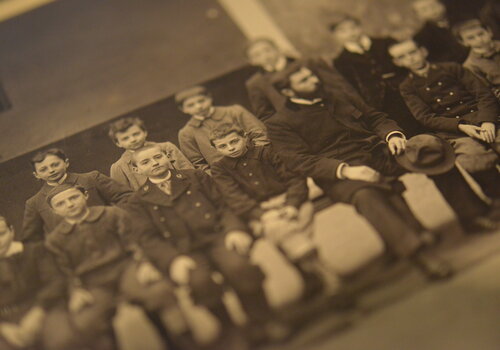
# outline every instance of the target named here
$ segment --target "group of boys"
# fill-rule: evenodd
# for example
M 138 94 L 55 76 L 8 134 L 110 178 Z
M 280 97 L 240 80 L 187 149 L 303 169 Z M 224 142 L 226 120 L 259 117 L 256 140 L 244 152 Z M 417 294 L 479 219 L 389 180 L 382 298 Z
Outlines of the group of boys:
M 449 278 L 454 271 L 428 249 L 437 239 L 416 218 L 401 194 L 406 188 L 397 178 L 406 172 L 424 173 L 432 180 L 468 232 L 497 229 L 500 223 L 491 213 L 500 194 L 498 118 L 500 114 L 500 42 L 493 39 L 492 32 L 475 18 L 450 26 L 444 7 L 438 0 L 414 0 L 414 10 L 427 23 L 414 39 L 399 41 L 389 38 L 372 38 L 365 34 L 358 19 L 344 14 L 329 27 L 335 39 L 343 45 L 343 51 L 332 63 L 319 59 L 302 60 L 285 56 L 269 38 L 252 41 L 245 49 L 250 63 L 260 68 L 246 83 L 253 114 L 240 105 L 214 106 L 210 93 L 201 85 L 176 93 L 175 104 L 191 118 L 179 132 L 179 149 L 172 142 L 150 142 L 143 120 L 129 117 L 110 123 L 109 138 L 125 152 L 110 168 L 110 177 L 96 171 L 80 174 L 69 172 L 69 159 L 62 150 L 53 148 L 37 153 L 31 160 L 34 176 L 43 182 L 40 191 L 26 202 L 22 233 L 16 238 L 8 219 L 0 216 L 0 347 L 8 349 L 26 348 L 41 343 L 45 349 L 117 349 L 112 323 L 119 299 L 141 306 L 168 345 L 181 348 L 190 345 L 189 328 L 173 292 L 177 285 L 189 288 L 193 302 L 206 308 L 226 329 L 236 328 L 222 298 L 228 286 L 236 293 L 246 314 L 245 336 L 252 342 L 281 340 L 290 335 L 290 327 L 274 315 L 263 290 L 264 272 L 248 258 L 254 241 L 261 237 L 274 245 L 302 275 L 306 294 L 338 292 L 339 280 L 320 258 L 313 237 L 314 206 L 310 200 L 307 178 L 311 178 L 333 202 L 350 203 L 372 226 L 384 242 L 389 253 L 409 261 L 430 279 Z M 221 349 L 222 334 L 212 345 Z

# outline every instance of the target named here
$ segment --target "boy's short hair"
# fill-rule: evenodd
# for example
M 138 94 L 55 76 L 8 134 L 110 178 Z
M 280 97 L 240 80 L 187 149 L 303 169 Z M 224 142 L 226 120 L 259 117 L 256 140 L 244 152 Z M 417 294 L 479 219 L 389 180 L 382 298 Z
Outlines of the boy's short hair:
M 79 185 L 75 184 L 62 184 L 52 188 L 47 194 L 46 201 L 48 205 L 52 208 L 51 201 L 56 195 L 62 192 L 66 191 L 70 189 L 75 189 L 79 190 L 82 194 L 86 194 L 86 192 L 87 192 L 85 188 Z
M 340 24 L 347 21 L 351 21 L 359 25 L 361 24 L 360 20 L 357 18 L 351 15 L 344 13 L 339 13 L 333 21 L 331 21 L 328 27 L 331 32 L 335 31 Z
M 133 126 L 137 126 L 145 132 L 147 131 L 144 124 L 143 120 L 137 117 L 125 117 L 112 122 L 109 124 L 109 128 L 108 135 L 113 142 L 117 143 L 116 135 L 117 133 L 124 132 L 128 129 Z
M 160 146 L 159 146 L 156 144 L 152 143 L 152 144 L 143 145 L 143 146 L 135 150 L 134 151 L 133 153 L 130 161 L 133 166 L 136 166 L 137 164 L 135 160 L 135 155 L 147 149 L 156 148 L 160 150 L 160 151 L 164 153 Z
M 421 48 L 422 46 L 412 38 L 410 37 L 406 37 L 408 38 L 403 38 L 399 40 L 393 39 L 391 39 L 388 41 L 387 50 L 390 56 L 390 49 L 395 46 L 406 42 L 410 42 L 414 43 L 417 48 Z
M 482 28 L 486 30 L 490 29 L 482 23 L 479 19 L 474 18 L 472 19 L 465 20 L 457 23 L 452 26 L 452 31 L 453 35 L 458 39 L 456 40 L 462 41 L 462 37 L 461 35 L 462 31 L 469 29 L 476 28 Z
M 215 146 L 216 145 L 212 142 L 219 139 L 220 139 L 232 133 L 236 133 L 244 138 L 246 134 L 245 132 L 242 128 L 237 125 L 233 123 L 223 123 L 217 127 L 212 130 L 209 135 L 209 139 L 210 143 L 214 148 Z
M 37 152 L 29 161 L 34 171 L 36 171 L 35 164 L 38 163 L 42 162 L 48 155 L 53 155 L 65 161 L 66 160 L 68 159 L 65 153 L 62 149 L 56 148 L 51 148 L 49 149 Z
M 12 228 L 12 225 L 11 222 L 7 219 L 8 218 L 0 214 L 0 221 L 3 221 L 7 227 Z
M 207 89 L 203 86 L 195 86 L 183 90 L 177 93 L 174 98 L 175 100 L 176 105 L 180 108 L 181 108 L 185 100 L 194 96 L 203 95 L 208 97 L 212 97 L 211 96 Z
M 276 43 L 271 38 L 265 37 L 259 37 L 252 40 L 248 41 L 246 45 L 245 44 L 244 52 L 247 57 L 248 57 L 248 53 L 251 48 L 255 45 L 259 43 L 266 43 L 275 48 L 278 49 L 278 47 Z

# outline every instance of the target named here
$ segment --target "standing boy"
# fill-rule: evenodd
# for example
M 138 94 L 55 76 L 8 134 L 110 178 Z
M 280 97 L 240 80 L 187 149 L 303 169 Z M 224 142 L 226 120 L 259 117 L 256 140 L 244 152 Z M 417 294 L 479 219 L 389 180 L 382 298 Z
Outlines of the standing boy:
M 490 29 L 486 27 L 477 19 L 472 19 L 456 24 L 453 28 L 453 32 L 461 43 L 471 49 L 469 55 L 464 63 L 464 67 L 470 70 L 478 76 L 485 84 L 489 86 L 497 98 L 500 99 L 500 41 L 493 39 L 493 35 Z
M 414 36 L 414 40 L 420 45 L 426 47 L 429 51 L 429 60 L 432 62 L 454 62 L 463 63 L 468 55 L 468 49 L 461 45 L 452 34 L 451 29 L 451 25 L 446 12 L 446 7 L 438 0 L 414 0 L 412 4 L 417 17 L 425 23 L 420 30 Z
M 116 181 L 125 185 L 134 191 L 141 187 L 146 182 L 146 178 L 132 171 L 131 160 L 131 156 L 135 149 L 140 148 L 146 144 L 157 144 L 167 155 L 170 160 L 172 168 L 177 169 L 190 169 L 194 168 L 190 162 L 174 144 L 170 142 L 157 143 L 146 140 L 148 134 L 143 121 L 138 118 L 126 117 L 113 122 L 109 126 L 109 136 L 115 145 L 125 150 L 120 159 L 111 165 L 110 172 L 110 177 Z
M 47 195 L 46 201 L 55 214 L 61 216 L 62 220 L 59 224 L 46 238 L 46 246 L 53 254 L 57 264 L 68 280 L 69 299 L 67 311 L 59 310 L 49 316 L 47 340 L 47 349 L 73 349 L 79 346 L 88 346 L 93 349 L 115 349 L 116 346 L 112 328 L 112 320 L 116 311 L 118 296 L 123 294 L 126 299 L 142 306 L 148 311 L 157 311 L 166 329 L 180 331 L 184 329 L 184 321 L 176 305 L 176 300 L 171 286 L 154 266 L 146 257 L 137 242 L 144 239 L 137 234 L 142 231 L 130 221 L 126 212 L 116 207 L 95 206 L 89 207 L 87 203 L 88 193 L 81 186 L 70 184 L 62 184 L 51 189 Z M 61 313 L 68 316 L 69 322 L 56 328 L 54 320 L 62 319 Z M 154 242 L 161 248 L 161 242 Z
M 215 149 L 224 157 L 212 165 L 212 176 L 226 202 L 233 211 L 252 226 L 256 234 L 263 234 L 267 239 L 280 248 L 288 259 L 298 268 L 305 282 L 305 291 L 312 287 L 309 283 L 316 284 L 320 283 L 333 291 L 338 285 L 338 281 L 333 278 L 333 272 L 328 272 L 323 263 L 319 260 L 317 248 L 312 240 L 314 207 L 308 200 L 308 187 L 305 179 L 290 172 L 285 166 L 270 145 L 256 146 L 251 142 L 242 129 L 230 124 L 224 124 L 212 131 L 210 139 Z
M 222 106 L 213 106 L 213 100 L 206 88 L 200 86 L 196 86 L 191 88 L 183 90 L 175 95 L 175 101 L 178 107 L 182 112 L 191 116 L 188 122 L 179 132 L 179 144 L 182 151 L 197 169 L 204 170 L 209 170 L 211 164 L 222 157 L 210 146 L 209 135 L 210 131 L 217 126 L 223 123 L 233 123 L 238 125 L 248 133 L 258 145 L 269 143 L 264 124 L 248 111 L 240 105 Z
M 14 229 L 4 216 L 0 216 L 0 349 L 9 350 L 30 348 L 40 343 L 40 338 L 46 311 L 55 305 L 60 298 L 64 296 L 64 282 L 51 257 L 40 243 L 26 245 L 14 239 Z
M 488 196 L 495 198 L 500 197 L 500 176 L 496 167 L 498 163 L 498 153 L 500 149 L 500 137 L 497 132 L 496 121 L 500 111 L 500 105 L 490 89 L 469 71 L 458 64 L 453 62 L 432 64 L 427 61 L 425 48 L 419 47 L 413 40 L 407 40 L 390 46 L 389 50 L 396 64 L 410 70 L 409 74 L 400 86 L 401 93 L 413 115 L 428 131 L 436 133 L 451 143 L 457 156 L 457 162 L 474 177 Z
M 149 224 L 148 234 L 164 239 L 169 245 L 171 249 L 145 249 L 146 254 L 161 267 L 161 271 L 169 271 L 171 277 L 175 282 L 189 286 L 195 303 L 205 306 L 222 323 L 223 329 L 230 326 L 232 322 L 222 301 L 224 287 L 212 279 L 212 271 L 219 271 L 227 283 L 235 290 L 249 319 L 249 326 L 252 334 L 259 333 L 271 338 L 282 338 L 286 333 L 284 328 L 270 318 L 272 314 L 264 294 L 263 285 L 264 275 L 258 267 L 251 264 L 247 255 L 253 238 L 246 232 L 246 227 L 225 205 L 211 178 L 200 170 L 171 170 L 168 166 L 168 159 L 158 146 L 146 146 L 133 153 L 133 164 L 135 171 L 148 177 L 148 182 L 134 194 L 129 205 L 137 221 L 145 221 L 145 226 Z
M 378 110 L 388 113 L 403 129 L 407 136 L 412 136 L 421 132 L 421 127 L 411 114 L 401 96 L 398 88 L 399 84 L 404 77 L 404 70 L 395 66 L 388 52 L 388 46 L 394 43 L 394 39 L 388 37 L 378 38 L 372 38 L 365 34 L 358 19 L 347 15 L 343 15 L 330 26 L 330 30 L 335 38 L 344 48 L 338 57 L 333 62 L 335 67 L 363 98 L 365 102 Z
M 61 217 L 53 213 L 46 201 L 47 193 L 54 187 L 63 183 L 80 185 L 88 191 L 91 197 L 90 201 L 90 205 L 102 205 L 121 204 L 125 202 L 132 192 L 125 186 L 96 171 L 80 174 L 68 172 L 69 160 L 63 150 L 57 148 L 53 148 L 39 152 L 29 160 L 33 169 L 33 175 L 38 179 L 44 182 L 39 192 L 26 201 L 23 224 L 22 240 L 43 240 L 46 234 L 54 229 L 57 224 L 61 221 Z

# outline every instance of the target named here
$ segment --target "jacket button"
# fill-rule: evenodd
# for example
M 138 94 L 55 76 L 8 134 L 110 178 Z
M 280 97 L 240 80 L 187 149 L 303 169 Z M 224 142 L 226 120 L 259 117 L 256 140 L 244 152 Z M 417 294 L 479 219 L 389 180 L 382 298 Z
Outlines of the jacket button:
M 159 221 L 160 219 L 160 222 L 165 222 L 166 218 L 165 220 L 165 217 L 160 217 Z
M 437 84 L 438 86 L 442 86 L 443 84 L 440 80 Z
M 149 186 L 147 185 L 143 187 L 143 189 L 146 193 L 149 189 Z
M 253 177 L 253 173 L 249 173 L 250 178 L 252 175 Z
M 430 91 L 430 87 L 426 87 L 425 89 L 426 91 Z
M 153 208 L 153 210 L 157 210 L 160 208 L 156 205 L 154 205 Z
M 206 213 L 205 215 L 204 213 L 204 218 L 206 219 L 210 219 L 211 218 L 211 214 L 210 213 Z
M 459 119 L 461 117 L 457 115 L 455 118 Z
M 452 96 L 454 95 L 454 92 L 450 91 L 452 92 L 449 92 L 449 95 Z
M 245 168 L 247 165 L 247 163 L 245 162 L 242 164 Z
M 170 232 L 166 231 L 162 232 L 162 235 L 166 238 L 170 238 L 171 236 Z
M 196 202 L 195 205 L 195 207 L 200 207 L 201 205 L 201 203 L 200 202 Z
M 442 101 L 440 100 L 442 99 L 438 98 L 435 100 L 439 103 Z
M 191 195 L 192 192 L 189 190 L 186 192 L 187 195 Z
M 473 109 L 470 110 L 471 113 L 476 111 Z
M 449 111 L 452 109 L 450 107 L 446 107 L 446 110 Z
M 259 181 L 255 181 L 254 183 L 255 185 L 259 185 L 260 184 Z
M 459 101 L 460 105 L 461 104 L 465 103 L 463 101 Z

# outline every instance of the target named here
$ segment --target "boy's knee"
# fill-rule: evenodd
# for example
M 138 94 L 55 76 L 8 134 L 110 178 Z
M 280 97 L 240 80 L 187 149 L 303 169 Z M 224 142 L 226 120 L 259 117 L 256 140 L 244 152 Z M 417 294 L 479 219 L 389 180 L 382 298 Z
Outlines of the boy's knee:
M 74 349 L 79 340 L 79 336 L 75 330 L 71 325 L 69 314 L 67 311 L 61 308 L 53 310 L 46 317 L 44 326 L 42 331 L 41 340 L 44 350 L 69 350 Z

